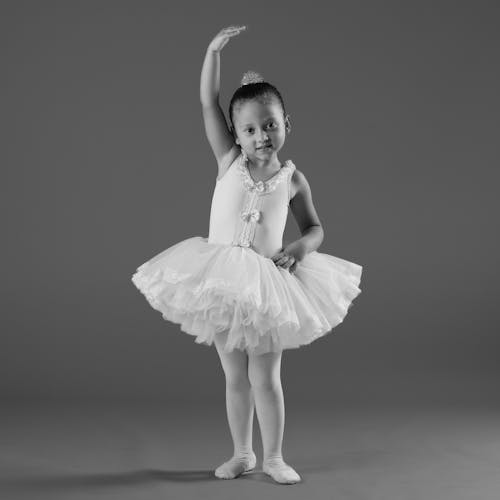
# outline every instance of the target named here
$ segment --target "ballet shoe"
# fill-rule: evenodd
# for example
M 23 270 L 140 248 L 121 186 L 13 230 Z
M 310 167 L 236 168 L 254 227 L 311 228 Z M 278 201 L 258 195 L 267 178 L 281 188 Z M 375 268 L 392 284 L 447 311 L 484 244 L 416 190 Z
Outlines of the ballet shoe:
M 219 466 L 214 472 L 215 476 L 221 479 L 232 479 L 236 478 L 242 474 L 250 471 L 254 469 L 256 465 L 256 457 L 254 452 L 250 452 L 249 454 L 233 455 L 233 457 Z
M 262 467 L 263 472 L 270 476 L 277 482 L 281 484 L 294 484 L 301 481 L 301 477 L 293 468 L 283 461 L 282 457 L 273 457 L 273 458 L 264 460 Z

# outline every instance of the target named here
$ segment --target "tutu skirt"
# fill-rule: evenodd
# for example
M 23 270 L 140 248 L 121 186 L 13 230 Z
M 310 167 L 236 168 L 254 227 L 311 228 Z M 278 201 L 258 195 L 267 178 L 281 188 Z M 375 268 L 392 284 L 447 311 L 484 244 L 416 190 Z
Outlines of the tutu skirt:
M 229 352 L 236 348 L 254 354 L 260 354 L 303 346 L 326 334 L 343 321 L 354 299 L 361 291 L 359 286 L 362 270 L 360 265 L 326 254 L 315 251 L 309 252 L 291 273 L 249 247 L 210 243 L 206 237 L 194 236 L 171 246 L 140 266 L 132 277 L 132 281 L 153 308 L 162 313 L 163 319 L 179 324 L 182 331 L 195 337 L 195 343 L 212 345 L 215 336 L 225 331 L 228 335 L 224 350 Z

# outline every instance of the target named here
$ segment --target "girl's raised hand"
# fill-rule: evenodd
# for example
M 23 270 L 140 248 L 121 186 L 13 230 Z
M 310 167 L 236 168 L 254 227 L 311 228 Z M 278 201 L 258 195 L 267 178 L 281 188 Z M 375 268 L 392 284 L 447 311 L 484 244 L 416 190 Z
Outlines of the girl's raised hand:
M 208 48 L 210 50 L 219 52 L 227 43 L 231 37 L 237 35 L 242 31 L 246 29 L 246 26 L 231 26 L 222 29 L 214 38 L 210 43 Z

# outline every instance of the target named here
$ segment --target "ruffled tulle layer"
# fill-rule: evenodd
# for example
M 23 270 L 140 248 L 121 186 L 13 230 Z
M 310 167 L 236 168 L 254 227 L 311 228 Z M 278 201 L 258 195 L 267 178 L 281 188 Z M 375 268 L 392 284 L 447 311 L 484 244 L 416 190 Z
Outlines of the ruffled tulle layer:
M 208 243 L 207 238 L 196 236 L 184 240 L 166 249 L 139 267 L 132 277 L 132 281 L 153 308 L 161 312 L 164 319 L 179 324 L 182 331 L 196 337 L 194 342 L 211 346 L 217 333 L 227 331 L 226 351 L 238 349 L 257 354 L 295 348 L 308 344 L 329 332 L 343 320 L 354 299 L 361 291 L 359 286 L 362 270 L 360 265 L 326 254 L 315 251 L 308 253 L 298 265 L 294 273 L 275 265 L 272 260 L 247 247 Z

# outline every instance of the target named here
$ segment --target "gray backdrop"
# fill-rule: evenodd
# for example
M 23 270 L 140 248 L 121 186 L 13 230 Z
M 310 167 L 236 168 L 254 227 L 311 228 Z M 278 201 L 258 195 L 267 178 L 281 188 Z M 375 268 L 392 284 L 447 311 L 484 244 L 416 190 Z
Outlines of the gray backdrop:
M 287 407 L 362 402 L 410 405 L 421 402 L 499 404 L 494 389 L 499 377 L 498 260 L 499 11 L 494 2 L 327 2 L 292 5 L 288 2 L 5 2 L 1 6 L 2 67 L 2 140 L 3 288 L 0 363 L 0 388 L 3 401 L 151 401 L 193 404 L 224 403 L 224 379 L 214 347 L 201 346 L 151 308 L 129 280 L 137 267 L 167 247 L 194 235 L 206 236 L 217 165 L 205 137 L 199 100 L 199 78 L 206 46 L 221 27 L 244 23 L 248 29 L 222 49 L 221 103 L 227 115 L 228 101 L 246 69 L 259 71 L 282 91 L 293 127 L 279 158 L 290 158 L 307 177 L 326 236 L 319 250 L 363 265 L 361 294 L 342 325 L 310 346 L 284 353 L 282 371 Z M 286 242 L 299 236 L 294 220 L 288 219 Z

